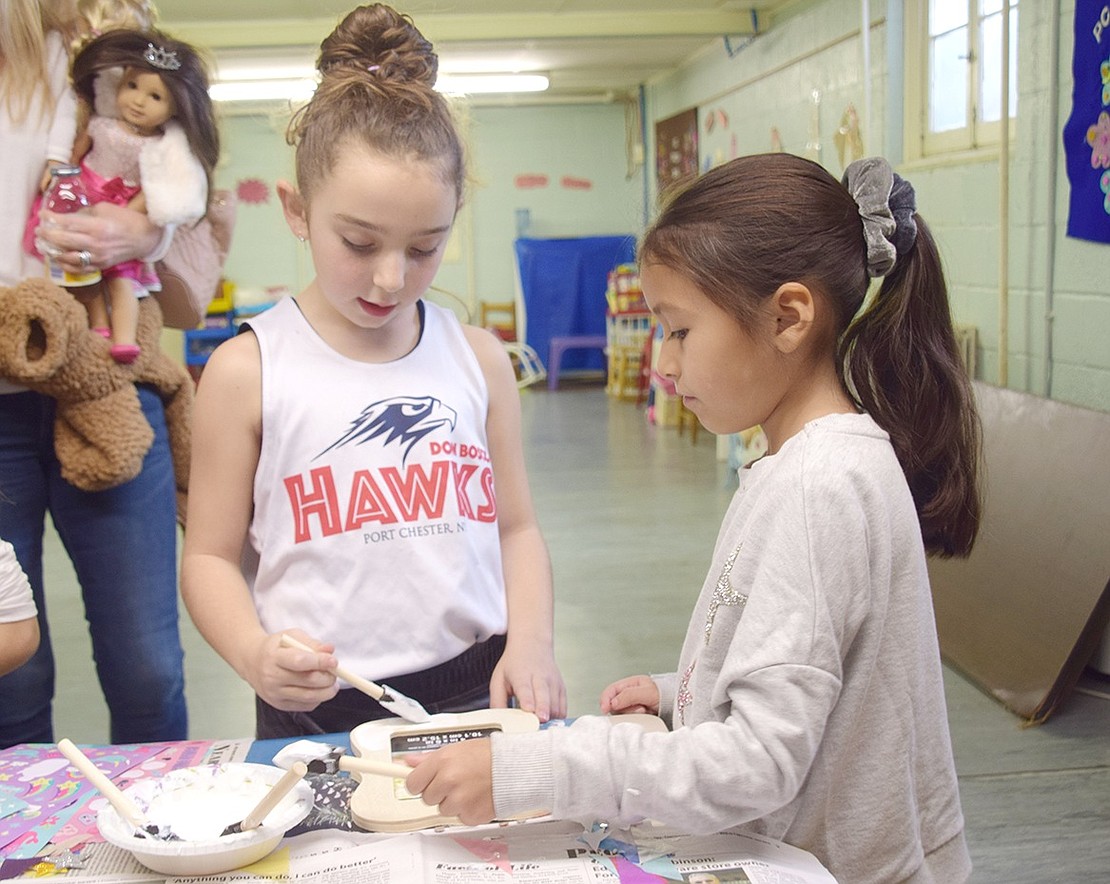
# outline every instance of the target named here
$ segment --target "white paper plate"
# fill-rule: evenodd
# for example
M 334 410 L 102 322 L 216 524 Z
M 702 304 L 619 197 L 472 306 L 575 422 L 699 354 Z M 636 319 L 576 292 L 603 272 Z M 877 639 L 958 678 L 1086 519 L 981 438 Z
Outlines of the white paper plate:
M 105 806 L 98 812 L 97 825 L 106 841 L 131 852 L 140 863 L 155 871 L 173 875 L 200 875 L 215 874 L 255 862 L 274 850 L 286 831 L 304 819 L 313 807 L 314 793 L 307 781 L 300 782 L 268 815 L 261 826 L 251 831 L 220 837 L 225 826 L 242 820 L 284 772 L 281 768 L 263 764 L 231 763 L 177 769 L 159 778 L 143 779 L 124 791 L 155 826 L 166 826 L 182 839 L 168 841 L 135 835 L 135 830 L 112 806 Z

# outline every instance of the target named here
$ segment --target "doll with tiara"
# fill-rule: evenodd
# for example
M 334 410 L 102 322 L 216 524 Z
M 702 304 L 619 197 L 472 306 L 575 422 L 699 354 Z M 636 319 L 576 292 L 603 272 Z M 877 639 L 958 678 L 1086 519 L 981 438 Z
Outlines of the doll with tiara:
M 74 59 L 72 77 L 76 91 L 91 109 L 87 124 L 78 135 L 73 158 L 80 162 L 83 180 L 92 204 L 105 200 L 146 212 L 154 224 L 171 227 L 196 221 L 205 215 L 211 176 L 218 156 L 218 134 L 211 103 L 206 69 L 194 48 L 155 30 L 118 29 L 105 32 L 85 44 Z M 133 363 L 141 351 L 136 341 L 139 299 L 159 287 L 158 280 L 148 262 L 133 260 L 102 269 L 102 283 L 75 292 L 89 311 L 90 326 L 111 339 L 111 357 L 121 364 Z

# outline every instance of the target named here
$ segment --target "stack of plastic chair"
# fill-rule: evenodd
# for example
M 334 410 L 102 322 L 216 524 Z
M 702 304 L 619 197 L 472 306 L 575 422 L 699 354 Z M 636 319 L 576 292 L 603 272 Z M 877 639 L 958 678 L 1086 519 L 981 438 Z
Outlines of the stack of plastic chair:
M 653 319 L 651 313 L 640 311 L 612 313 L 607 315 L 607 350 L 608 370 L 606 392 L 614 398 L 642 401 L 643 391 L 642 380 L 645 355 L 645 344 L 650 341 L 653 328 Z
M 522 389 L 545 380 L 547 376 L 547 371 L 535 350 L 527 344 L 516 341 L 505 341 L 504 345 L 512 361 L 517 378 L 517 387 Z
M 479 325 L 497 335 L 503 343 L 512 363 L 517 379 L 517 386 L 522 389 L 547 379 L 547 371 L 535 350 L 527 344 L 517 340 L 516 304 L 513 300 L 503 302 L 481 302 L 479 306 Z

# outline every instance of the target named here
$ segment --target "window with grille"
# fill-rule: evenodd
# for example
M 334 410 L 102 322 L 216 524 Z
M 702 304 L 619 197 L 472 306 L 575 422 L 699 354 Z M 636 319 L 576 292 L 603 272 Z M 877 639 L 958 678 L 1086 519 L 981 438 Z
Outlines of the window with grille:
M 907 89 L 906 112 L 908 154 L 919 157 L 996 146 L 1001 134 L 1003 28 L 1004 0 L 909 0 L 906 9 Z M 1019 14 L 1017 0 L 1010 0 L 1009 69 L 1009 115 L 1012 120 L 1018 111 L 1016 79 Z

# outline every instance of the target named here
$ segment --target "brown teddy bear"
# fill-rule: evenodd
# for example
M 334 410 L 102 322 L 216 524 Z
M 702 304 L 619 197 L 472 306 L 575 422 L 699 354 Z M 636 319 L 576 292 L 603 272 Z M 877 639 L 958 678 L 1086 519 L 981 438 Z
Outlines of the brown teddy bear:
M 157 301 L 151 297 L 141 299 L 138 335 L 141 355 L 132 365 L 117 364 L 109 354 L 110 342 L 89 329 L 85 310 L 71 294 L 45 279 L 28 278 L 13 288 L 0 287 L 0 376 L 57 400 L 54 443 L 63 478 L 81 490 L 96 491 L 117 486 L 137 476 L 153 440 L 153 431 L 143 415 L 135 384 L 144 383 L 156 388 L 163 400 L 177 490 L 178 519 L 183 525 L 190 455 L 190 422 L 194 388 L 187 370 L 164 354 L 159 343 L 163 317 Z

